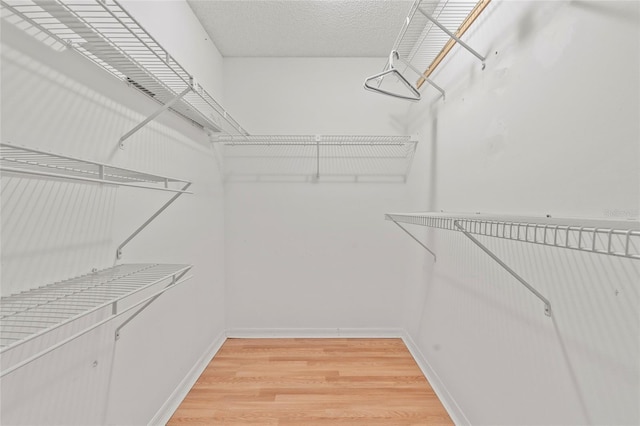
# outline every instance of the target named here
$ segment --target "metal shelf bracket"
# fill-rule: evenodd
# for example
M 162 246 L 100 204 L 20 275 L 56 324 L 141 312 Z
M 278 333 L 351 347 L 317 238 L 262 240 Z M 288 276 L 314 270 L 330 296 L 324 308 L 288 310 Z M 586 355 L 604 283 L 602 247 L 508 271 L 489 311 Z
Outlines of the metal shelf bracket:
M 160 208 L 146 221 L 139 227 L 128 237 L 118 246 L 116 253 L 116 259 L 121 259 L 122 255 L 122 249 L 135 237 L 145 228 L 157 217 L 167 208 L 174 202 L 191 186 L 192 182 L 188 182 L 181 188 L 180 192 L 178 192 Z
M 135 133 L 162 113 L 170 108 L 184 97 L 188 93 L 194 90 L 192 85 L 186 88 L 186 89 L 156 110 L 155 112 L 150 115 L 144 120 L 122 136 L 119 140 L 119 148 L 124 150 L 124 141 Z
M 323 138 L 319 135 L 315 135 L 316 149 L 316 177 L 315 175 L 316 181 L 319 180 L 320 176 L 320 143 L 322 139 Z
M 416 237 L 412 234 L 404 227 L 401 225 L 394 219 L 391 216 L 387 215 L 386 217 L 389 219 L 406 233 L 415 241 L 419 244 L 425 249 L 433 256 L 434 262 L 437 260 L 436 254 L 423 243 Z
M 478 58 L 482 63 L 482 69 L 486 68 L 485 67 L 485 57 L 480 54 L 463 41 L 453 33 L 449 30 L 430 14 L 422 9 L 421 7 L 418 7 L 418 11 L 423 15 L 430 21 L 468 51 Z
M 119 340 L 121 330 L 130 322 L 162 295 L 165 291 L 179 283 L 182 278 L 189 270 L 185 270 L 178 274 L 173 275 L 170 283 L 160 292 L 152 296 L 145 302 L 132 314 L 122 323 L 116 328 L 114 335 L 114 340 Z M 117 312 L 113 312 L 113 315 L 117 315 Z
M 460 224 L 458 220 L 454 220 L 453 223 L 455 227 L 459 230 L 475 244 L 480 248 L 524 286 L 544 303 L 544 309 L 545 315 L 551 317 L 551 306 L 549 300 L 540 293 L 532 286 L 505 263 L 496 255 L 472 235 Z

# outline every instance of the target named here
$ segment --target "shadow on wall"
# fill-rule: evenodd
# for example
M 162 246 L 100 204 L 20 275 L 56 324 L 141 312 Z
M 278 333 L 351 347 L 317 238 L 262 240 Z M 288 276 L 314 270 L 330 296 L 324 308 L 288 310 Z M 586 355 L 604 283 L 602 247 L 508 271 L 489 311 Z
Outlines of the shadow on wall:
M 124 127 L 130 113 L 121 105 L 85 85 L 81 84 L 55 69 L 42 63 L 13 46 L 2 43 L 3 92 L 3 105 L 12 105 L 12 109 L 3 108 L 3 122 L 12 124 L 3 128 L 3 141 L 43 148 L 54 144 L 59 147 L 68 148 L 78 140 L 91 141 L 85 144 L 78 156 L 88 158 L 100 157 L 104 159 L 105 153 L 97 151 L 99 147 L 111 146 L 110 152 L 105 157 L 112 158 L 118 150 L 115 141 L 110 144 L 103 143 L 110 133 L 108 129 L 120 126 Z M 16 33 L 9 25 L 3 25 L 3 41 L 14 39 L 4 36 L 10 32 Z M 52 52 L 59 60 L 63 60 L 68 52 Z M 6 118 L 21 117 L 13 122 Z M 52 117 L 52 105 L 56 105 Z M 94 122 L 94 126 L 82 125 Z M 47 139 L 42 138 L 43 133 L 47 134 Z M 79 116 L 85 117 L 82 121 L 78 120 Z M 96 128 L 95 123 L 100 123 Z M 33 46 L 22 46 L 28 48 Z
M 601 16 L 607 16 L 613 19 L 624 21 L 630 24 L 637 24 L 640 19 L 640 7 L 636 7 L 636 12 L 630 14 L 628 8 L 620 9 L 617 5 L 622 2 L 599 2 L 587 0 L 572 0 L 569 6 L 592 12 Z M 637 1 L 635 6 L 638 6 Z
M 436 364 L 441 356 L 461 360 L 457 374 L 463 377 L 476 377 L 474 369 L 483 368 L 506 392 L 518 383 L 524 387 L 550 386 L 558 388 L 551 393 L 567 391 L 566 409 L 587 424 L 634 424 L 638 421 L 637 402 L 639 396 L 640 368 L 637 361 L 640 356 L 640 287 L 640 261 L 497 239 L 482 239 L 484 244 L 551 301 L 552 318 L 544 316 L 541 302 L 461 234 L 456 232 L 435 230 L 427 239 L 438 255 L 438 261 L 430 268 L 429 293 L 435 293 L 433 299 L 422 301 L 418 334 L 426 356 Z M 513 370 L 507 375 L 500 359 L 495 359 L 495 350 L 504 351 L 504 358 L 515 356 L 530 367 L 528 371 Z M 449 299 L 457 301 L 455 312 L 444 311 L 432 301 Z M 484 382 L 465 381 L 465 392 L 482 394 Z M 474 354 L 474 363 L 463 363 L 471 347 Z M 445 335 L 439 324 L 448 324 Z M 523 399 L 521 407 L 528 407 Z
M 90 272 L 91 268 L 103 266 L 112 258 L 112 215 L 114 210 L 117 190 L 113 187 L 81 184 L 6 175 L 1 179 L 1 224 L 2 268 L 1 291 L 4 296 Z

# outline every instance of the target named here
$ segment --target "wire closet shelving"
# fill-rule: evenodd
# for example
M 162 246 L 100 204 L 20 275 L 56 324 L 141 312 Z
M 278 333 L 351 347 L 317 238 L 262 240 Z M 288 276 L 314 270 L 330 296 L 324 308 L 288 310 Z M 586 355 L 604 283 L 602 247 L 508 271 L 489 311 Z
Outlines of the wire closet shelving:
M 180 193 L 185 193 L 184 185 L 190 183 L 185 180 L 141 172 L 100 163 L 76 158 L 6 143 L 0 143 L 0 169 L 5 173 L 25 174 L 45 177 L 80 181 L 141 188 Z
M 156 264 L 124 264 L 85 275 L 6 296 L 0 297 L 0 354 L 8 351 L 57 329 L 67 326 L 100 310 L 111 306 L 111 314 L 69 337 L 57 342 L 9 367 L 4 366 L 0 376 L 11 373 L 69 342 L 125 313 L 138 308 L 116 331 L 117 339 L 119 330 L 163 293 L 174 286 L 191 278 L 183 276 L 191 269 L 192 265 Z M 93 184 L 102 184 L 172 192 L 172 198 L 168 201 L 130 235 L 117 249 L 116 258 L 121 258 L 122 249 L 170 205 L 183 194 L 188 194 L 189 181 L 122 168 L 2 142 L 0 146 L 0 172 L 4 175 L 23 175 L 56 180 L 70 180 Z M 166 286 L 145 299 L 123 309 L 119 309 L 119 303 L 129 300 L 133 296 L 164 282 L 169 282 Z
M 113 75 L 160 103 L 162 107 L 144 121 L 125 134 L 120 140 L 121 146 L 125 139 L 165 110 L 170 109 L 199 126 L 212 132 L 232 132 L 240 134 L 248 134 L 237 121 L 205 90 L 193 78 L 116 0 L 2 0 L 3 18 L 19 26 L 33 26 L 64 45 L 74 49 Z
M 405 182 L 415 150 L 415 142 L 406 137 L 400 142 L 396 137 L 356 135 L 346 136 L 252 136 L 212 97 L 195 80 L 116 0 L 1 0 L 3 19 L 30 32 L 37 31 L 63 45 L 74 49 L 113 75 L 162 104 L 156 111 L 121 137 L 118 143 L 123 148 L 125 140 L 164 111 L 170 109 L 206 130 L 213 142 L 223 142 L 226 174 L 230 180 L 283 180 L 340 181 L 382 181 Z
M 0 354 L 88 316 L 102 309 L 110 309 L 106 317 L 84 326 L 82 330 L 11 366 L 3 370 L 0 376 L 8 374 L 37 359 L 115 318 L 136 308 L 140 311 L 155 298 L 172 287 L 189 279 L 185 274 L 191 269 L 191 265 L 157 264 L 122 264 L 114 267 L 0 298 Z M 166 287 L 124 309 L 119 309 L 119 304 L 131 297 L 155 286 L 169 282 Z M 136 313 L 118 327 L 115 338 L 119 338 L 119 331 Z
M 386 64 L 381 72 L 365 80 L 364 87 L 369 90 L 402 99 L 417 101 L 421 99 L 420 89 L 426 81 L 444 96 L 446 92 L 430 78 L 435 70 L 456 44 L 460 45 L 484 64 L 486 58 L 460 39 L 492 0 L 465 1 L 445 0 L 416 0 L 413 4 L 394 44 Z M 385 80 L 389 80 L 390 76 L 395 76 L 398 80 L 392 80 L 393 88 L 384 88 Z M 403 89 L 402 93 L 398 88 L 398 81 Z
M 425 244 L 408 231 L 401 223 L 462 232 L 468 238 L 479 247 L 544 303 L 546 315 L 551 316 L 551 303 L 530 284 L 520 276 L 473 235 L 484 236 L 560 248 L 632 259 L 640 259 L 640 222 L 634 221 L 558 218 L 517 217 L 486 215 L 475 215 L 425 212 L 427 213 L 390 213 L 385 215 L 385 219 L 392 221 L 430 253 L 436 260 L 436 254 Z
M 220 135 L 212 139 L 217 145 L 222 145 L 225 161 L 225 178 L 230 181 L 297 181 L 301 180 L 315 182 L 321 181 L 334 182 L 405 182 L 410 169 L 417 143 L 411 136 L 320 135 L 274 135 L 242 136 Z

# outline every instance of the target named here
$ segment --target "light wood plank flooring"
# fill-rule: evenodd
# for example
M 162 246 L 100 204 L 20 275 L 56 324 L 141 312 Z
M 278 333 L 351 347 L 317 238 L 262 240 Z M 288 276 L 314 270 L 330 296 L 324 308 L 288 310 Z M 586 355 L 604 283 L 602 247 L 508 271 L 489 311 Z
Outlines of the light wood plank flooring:
M 372 425 L 453 425 L 451 420 L 401 339 L 228 339 L 203 373 L 171 419 L 169 425 L 197 424 L 202 425 Z

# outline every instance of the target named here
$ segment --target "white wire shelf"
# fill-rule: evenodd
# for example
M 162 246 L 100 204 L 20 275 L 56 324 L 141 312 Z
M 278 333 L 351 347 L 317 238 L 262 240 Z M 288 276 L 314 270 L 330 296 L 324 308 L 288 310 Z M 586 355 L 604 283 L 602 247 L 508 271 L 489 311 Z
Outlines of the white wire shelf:
M 477 5 L 483 1 L 430 1 L 426 0 L 415 2 L 403 27 L 394 44 L 393 50 L 399 51 L 400 56 L 408 60 L 417 68 L 421 70 L 427 70 L 446 45 L 452 39 L 446 33 L 437 27 L 422 14 L 416 11 L 421 8 L 429 13 L 450 31 L 455 34 Z
M 247 133 L 214 98 L 195 82 L 193 78 L 116 0 L 2 0 L 3 18 L 21 27 L 32 26 L 61 43 L 76 50 L 107 71 L 163 105 L 170 104 L 172 110 L 199 126 L 214 132 L 236 132 L 243 135 Z
M 190 269 L 191 265 L 163 264 L 124 264 L 16 294 L 0 298 L 0 353 L 8 350 L 106 307 L 113 306 L 115 315 L 115 304 L 141 291 L 168 280 L 177 281 Z
M 409 143 L 416 144 L 412 140 L 411 136 L 381 136 L 359 135 L 253 135 L 249 136 L 231 135 L 218 135 L 213 137 L 211 141 L 223 143 L 226 145 L 279 145 L 318 145 L 380 145 L 399 146 Z
M 392 221 L 431 254 L 436 261 L 436 253 L 400 224 L 403 223 L 440 229 L 458 231 L 463 234 L 488 255 L 529 291 L 544 303 L 544 314 L 552 317 L 551 302 L 531 284 L 510 267 L 497 255 L 473 236 L 478 235 L 547 246 L 633 259 L 640 259 L 640 222 L 585 219 L 520 217 L 512 217 L 488 215 L 479 215 L 451 214 L 427 212 L 428 213 L 390 213 L 385 215 L 385 219 Z
M 180 193 L 186 193 L 185 186 L 191 184 L 188 181 L 169 177 L 146 173 L 75 158 L 1 142 L 0 147 L 0 172 L 9 173 L 24 174 L 56 178 L 134 187 Z
M 221 135 L 212 138 L 213 142 L 223 145 L 225 175 L 227 180 L 240 181 L 250 180 L 296 182 L 300 181 L 311 182 L 325 181 L 330 182 L 405 182 L 410 169 L 417 143 L 409 136 L 324 135 L 273 135 L 239 136 Z
M 385 215 L 386 219 L 396 222 L 456 231 L 460 231 L 460 226 L 471 234 L 581 251 L 635 259 L 640 259 L 640 222 L 634 221 L 556 218 L 514 217 L 436 213 L 390 213 Z
M 426 80 L 444 95 L 444 91 L 429 78 L 456 43 L 460 44 L 484 63 L 485 58 L 464 42 L 461 38 L 491 0 L 466 1 L 462 0 L 415 0 L 393 45 L 392 52 L 381 74 L 371 77 L 366 81 L 374 80 L 378 83 L 376 91 L 389 95 L 411 100 L 420 100 L 420 95 L 418 91 Z M 395 95 L 396 79 L 391 82 L 392 89 L 380 90 L 390 74 L 394 68 L 400 74 L 398 81 L 404 80 L 406 84 L 415 79 L 415 84 L 411 83 L 411 93 L 408 97 L 401 94 Z M 399 59 L 402 65 L 398 66 L 394 64 L 393 59 Z M 365 83 L 366 88 L 373 89 Z

